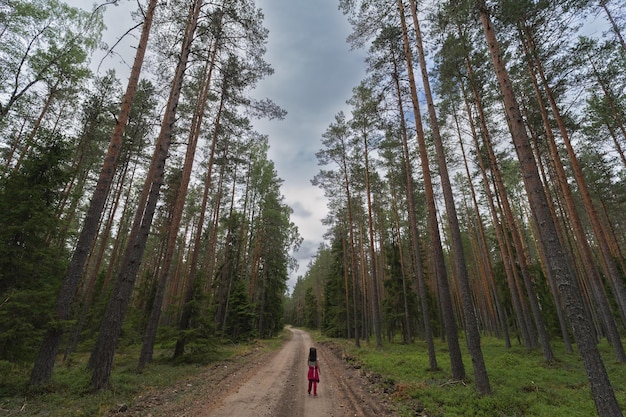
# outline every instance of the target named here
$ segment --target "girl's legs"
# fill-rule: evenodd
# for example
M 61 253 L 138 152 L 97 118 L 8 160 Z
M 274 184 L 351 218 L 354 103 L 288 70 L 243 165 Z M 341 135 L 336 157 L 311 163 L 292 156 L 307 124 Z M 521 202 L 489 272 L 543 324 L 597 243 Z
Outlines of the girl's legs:
M 313 380 L 309 380 L 308 383 L 308 393 L 310 396 L 311 392 L 311 388 L 313 383 Z
M 313 385 L 314 395 L 317 396 L 317 382 L 315 381 L 313 381 Z

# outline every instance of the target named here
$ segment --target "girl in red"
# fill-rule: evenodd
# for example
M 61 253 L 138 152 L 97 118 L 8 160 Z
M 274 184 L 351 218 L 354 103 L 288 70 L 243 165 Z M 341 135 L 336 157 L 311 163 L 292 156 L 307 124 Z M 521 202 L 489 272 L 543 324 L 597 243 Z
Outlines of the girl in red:
M 317 357 L 316 348 L 311 347 L 309 352 L 308 363 L 309 368 L 307 376 L 309 382 L 308 387 L 308 394 L 311 395 L 311 388 L 313 388 L 313 392 L 316 397 L 317 395 L 317 383 L 319 383 L 319 363 Z

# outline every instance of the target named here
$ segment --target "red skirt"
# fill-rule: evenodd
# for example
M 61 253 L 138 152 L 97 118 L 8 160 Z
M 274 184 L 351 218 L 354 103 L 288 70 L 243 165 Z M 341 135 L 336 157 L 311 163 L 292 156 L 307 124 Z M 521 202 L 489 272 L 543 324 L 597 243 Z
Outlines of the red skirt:
M 319 382 L 319 377 L 318 368 L 313 366 L 309 366 L 309 368 L 307 376 L 308 380 L 312 381 Z

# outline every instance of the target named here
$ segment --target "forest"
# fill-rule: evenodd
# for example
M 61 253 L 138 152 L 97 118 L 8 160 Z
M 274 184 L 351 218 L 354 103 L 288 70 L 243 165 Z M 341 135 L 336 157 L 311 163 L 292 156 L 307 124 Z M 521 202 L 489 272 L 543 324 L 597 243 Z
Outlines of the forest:
M 253 99 L 255 85 L 274 71 L 264 57 L 268 35 L 262 10 L 251 0 L 137 0 L 135 46 L 128 79 L 120 80 L 115 72 L 94 73 L 91 58 L 97 50 L 115 54 L 115 46 L 102 43 L 104 12 L 119 0 L 108 0 L 86 12 L 56 0 L 3 0 L 0 9 L 0 374 L 16 367 L 29 368 L 29 387 L 48 385 L 55 367 L 80 351 L 90 354 L 86 366 L 92 390 L 108 389 L 118 347 L 138 345 L 137 370 L 153 362 L 155 346 L 167 349 L 175 362 L 202 363 L 215 345 L 276 336 L 287 323 L 321 330 L 324 335 L 370 344 L 426 342 L 430 370 L 439 369 L 434 339 L 446 340 L 452 380 L 472 380 L 479 395 L 489 396 L 493 389 L 481 347 L 481 336 L 498 337 L 506 349 L 514 345 L 541 351 L 546 364 L 555 361 L 554 344 L 580 355 L 599 416 L 622 416 L 597 344 L 607 340 L 617 363 L 626 364 L 623 341 L 626 330 L 626 43 L 623 38 L 626 4 L 621 0 L 495 1 L 339 0 L 337 5 L 351 26 L 350 46 L 366 50 L 366 78 L 355 84 L 347 112 L 339 111 L 321 134 L 318 174 L 310 181 L 327 196 L 326 240 L 292 290 L 286 285 L 301 238 L 281 191 L 282 181 L 268 155 L 270 139 L 253 128 L 253 119 L 283 119 L 287 113 L 270 99 Z M 460 343 L 467 343 L 472 368 L 462 361 Z
M 141 34 L 126 86 L 111 72 L 95 77 L 88 66 L 89 58 L 102 44 L 104 4 L 87 13 L 57 0 L 35 1 L 19 0 L 2 3 L 0 121 L 2 132 L 2 166 L 0 185 L 0 359 L 7 367 L 12 363 L 30 364 L 32 386 L 49 383 L 57 355 L 67 361 L 77 349 L 91 351 L 88 364 L 92 389 L 108 388 L 117 345 L 141 344 L 138 370 L 152 361 L 156 340 L 167 340 L 174 357 L 181 361 L 200 361 L 219 339 L 232 342 L 278 335 L 284 324 L 282 305 L 288 273 L 295 262 L 289 254 L 301 241 L 280 191 L 281 181 L 267 156 L 269 139 L 252 128 L 252 118 L 283 118 L 286 112 L 269 100 L 254 100 L 249 96 L 257 81 L 273 73 L 264 57 L 267 34 L 260 10 L 250 1 L 208 3 L 199 0 L 141 3 L 136 17 Z M 149 59 L 153 70 L 146 74 L 143 63 Z
M 299 278 L 287 307 L 288 322 L 319 329 L 330 336 L 353 339 L 355 345 L 426 341 L 430 370 L 439 369 L 433 341 L 439 337 L 447 343 L 452 377 L 459 380 L 469 377 L 458 346 L 465 342 L 470 355 L 475 389 L 485 396 L 493 391 L 481 347 L 481 335 L 500 338 L 504 346 L 520 345 L 541 351 L 546 364 L 555 362 L 554 344 L 563 344 L 567 352 L 578 350 L 590 381 L 590 387 L 599 416 L 622 416 L 596 342 L 607 339 L 619 364 L 626 361 L 623 344 L 626 316 L 624 214 L 626 169 L 624 116 L 626 45 L 623 38 L 625 3 L 616 1 L 492 1 L 398 2 L 341 0 L 338 4 L 353 28 L 348 40 L 354 48 L 367 47 L 367 76 L 352 91 L 349 114 L 340 110 L 329 124 L 317 155 L 321 169 L 312 181 L 328 197 L 327 243 L 320 247 L 306 274 Z

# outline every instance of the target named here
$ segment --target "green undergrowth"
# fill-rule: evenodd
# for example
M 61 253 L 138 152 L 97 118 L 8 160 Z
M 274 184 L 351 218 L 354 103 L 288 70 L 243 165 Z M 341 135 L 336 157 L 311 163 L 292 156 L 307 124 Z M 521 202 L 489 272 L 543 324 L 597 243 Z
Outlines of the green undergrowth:
M 483 416 L 514 416 L 587 417 L 597 415 L 586 375 L 580 357 L 577 353 L 566 353 L 560 343 L 553 343 L 556 359 L 553 363 L 545 363 L 540 349 L 532 350 L 519 346 L 506 349 L 502 341 L 494 338 L 482 338 L 482 349 L 493 393 L 487 396 L 478 395 L 474 386 L 472 363 L 466 348 L 462 340 L 463 360 L 466 368 L 467 380 L 459 382 L 451 379 L 449 358 L 446 343 L 436 340 L 436 351 L 439 370 L 430 371 L 426 342 L 417 342 L 411 345 L 384 343 L 382 348 L 376 348 L 373 340 L 368 344 L 361 341 L 361 348 L 356 348 L 353 341 L 332 339 L 343 346 L 349 360 L 361 365 L 370 373 L 378 376 L 375 380 L 392 387 L 392 395 L 402 416 L 456 417 Z M 626 412 L 626 364 L 616 363 L 610 347 L 605 342 L 599 346 L 612 384 L 622 409 Z
M 206 365 L 246 355 L 258 349 L 270 351 L 280 348 L 285 337 L 284 333 L 279 337 L 268 340 L 257 340 L 247 343 L 218 345 L 203 365 L 186 363 L 176 363 L 170 360 L 172 349 L 155 349 L 154 361 L 139 374 L 136 369 L 141 346 L 126 347 L 117 353 L 111 379 L 110 389 L 94 392 L 90 389 L 90 373 L 84 369 L 90 353 L 86 352 L 74 354 L 70 362 L 56 365 L 51 382 L 47 386 L 35 389 L 29 389 L 27 383 L 31 367 L 0 361 L 0 416 L 8 415 L 13 416 L 104 416 L 110 410 L 131 402 L 132 398 L 151 389 L 157 389 L 173 385 L 178 381 L 202 372 Z

